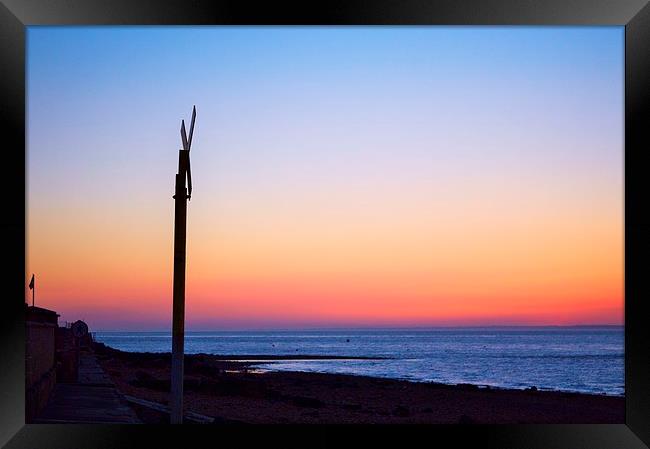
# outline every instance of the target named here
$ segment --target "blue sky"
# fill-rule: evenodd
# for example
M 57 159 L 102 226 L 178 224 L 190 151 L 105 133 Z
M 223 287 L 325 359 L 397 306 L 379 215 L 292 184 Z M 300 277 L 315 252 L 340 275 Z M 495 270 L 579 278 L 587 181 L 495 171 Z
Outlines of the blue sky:
M 303 223 L 299 237 L 310 242 L 319 226 L 337 229 L 353 242 L 357 231 L 375 223 L 391 223 L 390 232 L 407 232 L 425 211 L 445 211 L 446 216 L 492 229 L 496 219 L 518 213 L 516 220 L 560 222 L 606 241 L 622 241 L 624 45 L 624 27 L 124 27 L 29 27 L 27 34 L 27 110 L 28 270 L 53 274 L 41 297 L 57 309 L 81 310 L 83 297 L 82 276 L 72 276 L 81 265 L 111 271 L 113 260 L 107 256 L 93 266 L 84 247 L 97 247 L 96 258 L 122 247 L 139 242 L 141 253 L 164 259 L 172 227 L 170 212 L 181 119 L 189 119 L 192 105 L 197 104 L 198 115 L 192 155 L 194 191 L 189 225 L 188 260 L 203 260 L 201 275 L 187 284 L 219 290 L 220 274 L 206 271 L 212 253 L 219 264 L 233 264 L 236 243 L 224 254 L 224 242 L 256 241 L 262 247 L 285 238 L 287 247 L 295 246 L 293 223 Z M 153 264 L 149 300 L 165 309 L 169 266 Z M 112 308 L 108 295 L 85 312 L 100 321 Z M 126 304 L 144 293 L 124 288 L 116 302 Z M 279 251 L 276 260 L 255 267 L 261 271 L 285 265 Z M 224 307 L 242 298 L 219 297 L 213 300 Z M 613 286 L 619 272 L 600 268 L 593 273 L 610 273 Z M 53 262 L 64 252 L 77 262 Z M 604 260 L 576 249 L 587 260 Z M 425 230 L 412 236 L 427 239 Z M 119 272 L 111 274 L 119 285 Z

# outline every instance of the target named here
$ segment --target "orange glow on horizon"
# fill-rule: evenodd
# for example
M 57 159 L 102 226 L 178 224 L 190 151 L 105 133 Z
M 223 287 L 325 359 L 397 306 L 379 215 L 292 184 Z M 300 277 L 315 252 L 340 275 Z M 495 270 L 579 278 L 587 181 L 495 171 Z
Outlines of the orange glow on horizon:
M 622 221 L 599 218 L 585 228 L 564 209 L 564 221 L 550 222 L 535 214 L 528 217 L 477 209 L 459 215 L 460 221 L 438 219 L 433 212 L 393 216 L 388 213 L 367 217 L 348 208 L 349 222 L 334 221 L 324 228 L 317 217 L 284 216 L 259 209 L 247 226 L 211 227 L 190 212 L 186 305 L 188 326 L 209 326 L 210 321 L 253 323 L 315 323 L 376 325 L 507 324 L 623 324 L 623 262 L 622 241 L 614 238 L 622 227 Z M 120 229 L 105 220 L 95 219 L 60 228 L 37 226 L 29 246 L 35 248 L 29 265 L 40 268 L 37 273 L 38 303 L 72 317 L 81 310 L 99 323 L 145 317 L 144 321 L 163 326 L 170 316 L 172 282 L 171 223 L 160 224 L 150 217 L 136 215 Z M 44 222 L 57 222 L 55 218 L 39 217 Z

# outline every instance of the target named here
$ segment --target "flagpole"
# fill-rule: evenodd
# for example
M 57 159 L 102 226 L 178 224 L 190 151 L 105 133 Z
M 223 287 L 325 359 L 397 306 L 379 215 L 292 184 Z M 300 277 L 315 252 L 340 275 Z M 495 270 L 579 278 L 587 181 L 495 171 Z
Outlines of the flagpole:
M 35 301 L 35 275 L 33 274 L 29 284 L 29 289 L 32 290 L 32 307 L 34 307 Z

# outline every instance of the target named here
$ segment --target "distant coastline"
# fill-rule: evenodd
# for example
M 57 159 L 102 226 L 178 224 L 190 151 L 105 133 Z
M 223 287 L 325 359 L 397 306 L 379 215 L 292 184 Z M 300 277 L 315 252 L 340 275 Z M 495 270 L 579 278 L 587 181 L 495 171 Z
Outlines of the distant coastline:
M 288 332 L 311 331 L 370 331 L 375 330 L 379 331 L 432 330 L 443 330 L 464 329 L 471 330 L 490 329 L 494 330 L 499 329 L 571 329 L 576 328 L 580 329 L 615 328 L 625 329 L 625 324 L 576 324 L 574 325 L 491 325 L 445 326 L 371 326 L 365 327 L 361 326 L 339 327 L 271 327 L 267 328 L 261 327 L 256 328 L 254 327 L 207 329 L 203 328 L 199 329 L 186 328 L 186 333 L 200 333 L 213 332 L 217 333 L 230 332 Z M 104 333 L 131 332 L 138 333 L 162 333 L 167 332 L 171 334 L 171 328 L 167 329 L 100 329 L 95 332 Z

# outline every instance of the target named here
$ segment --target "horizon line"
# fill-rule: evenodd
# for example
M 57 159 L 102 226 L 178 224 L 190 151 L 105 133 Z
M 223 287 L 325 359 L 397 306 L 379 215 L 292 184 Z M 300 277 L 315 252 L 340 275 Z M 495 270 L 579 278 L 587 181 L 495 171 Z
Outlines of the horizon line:
M 549 325 L 514 325 L 452 325 L 408 326 L 340 326 L 318 327 L 269 327 L 265 328 L 255 327 L 228 328 L 208 329 L 204 328 L 196 329 L 186 329 L 186 332 L 242 332 L 265 331 L 312 331 L 335 330 L 416 330 L 439 329 L 493 329 L 497 328 L 501 329 L 516 328 L 624 328 L 625 324 L 597 324 Z M 171 332 L 171 328 L 166 328 L 162 329 L 151 329 L 147 330 L 141 329 L 136 330 L 130 329 L 99 329 L 92 332 Z

